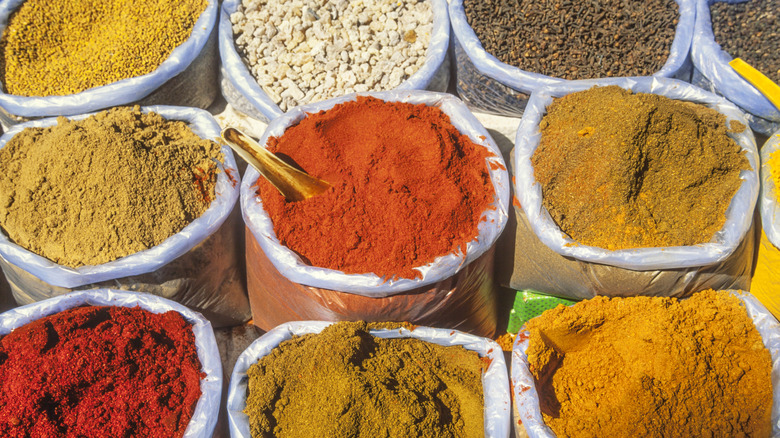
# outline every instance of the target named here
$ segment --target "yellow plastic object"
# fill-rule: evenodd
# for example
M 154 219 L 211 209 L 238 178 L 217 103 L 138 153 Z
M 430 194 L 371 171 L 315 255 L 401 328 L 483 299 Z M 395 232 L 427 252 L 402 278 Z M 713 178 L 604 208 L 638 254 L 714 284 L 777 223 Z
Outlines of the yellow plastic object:
M 780 319 L 780 250 L 771 243 L 764 232 L 762 230 L 756 263 L 755 271 L 751 282 L 750 291 L 776 318 Z
M 759 90 L 774 106 L 780 110 L 780 87 L 763 74 L 738 57 L 729 62 L 729 64 L 736 72 Z

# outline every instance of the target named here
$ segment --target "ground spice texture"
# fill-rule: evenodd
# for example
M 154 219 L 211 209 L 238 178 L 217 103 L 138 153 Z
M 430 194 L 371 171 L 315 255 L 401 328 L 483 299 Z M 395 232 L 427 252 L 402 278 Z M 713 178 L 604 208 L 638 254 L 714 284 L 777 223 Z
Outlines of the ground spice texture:
M 222 158 L 219 144 L 196 136 L 185 122 L 167 120 L 155 113 L 142 113 L 139 108 L 120 107 L 105 111 L 80 121 L 59 118 L 57 126 L 42 128 L 27 128 L 13 137 L 0 151 L 0 225 L 11 241 L 56 263 L 72 267 L 102 264 L 155 246 L 182 229 L 205 212 L 215 197 L 218 163 Z
M 298 202 L 287 202 L 272 185 L 262 178 L 258 180 L 258 192 L 273 223 L 279 241 L 312 265 L 355 274 L 373 273 L 386 278 L 419 278 L 422 274 L 412 268 L 424 266 L 474 240 L 479 234 L 478 226 L 495 196 L 486 160 L 491 154 L 485 147 L 475 144 L 452 125 L 448 116 L 438 108 L 421 104 L 416 105 L 358 96 L 356 100 L 336 105 L 332 109 L 309 115 L 280 136 L 268 139 L 269 150 L 289 158 L 310 174 L 331 184 L 332 188 L 323 194 Z
M 250 368 L 246 413 L 249 417 L 252 437 L 331 437 L 392 438 L 421 437 L 484 437 L 484 405 L 482 381 L 483 362 L 476 353 L 457 346 L 447 347 L 414 339 L 383 339 L 370 336 L 366 322 L 341 322 L 328 327 L 318 334 L 300 336 L 284 342 Z
M 570 94 L 553 101 L 540 125 L 541 141 L 532 158 L 535 178 L 542 187 L 543 203 L 558 226 L 577 243 L 613 250 L 644 247 L 687 246 L 708 242 L 726 221 L 725 211 L 741 184 L 740 172 L 751 167 L 740 146 L 727 135 L 729 128 L 724 115 L 702 105 L 670 99 L 660 95 L 636 93 L 611 85 Z M 733 126 L 738 131 L 744 130 L 745 126 Z
M 541 399 L 541 407 L 544 419 L 558 437 L 735 437 L 740 436 L 769 437 L 771 432 L 772 384 L 771 378 L 772 360 L 759 334 L 738 298 L 728 293 L 707 290 L 680 301 L 673 298 L 649 297 L 611 298 L 599 297 L 581 302 L 571 307 L 558 306 L 529 321 L 527 327 L 530 332 L 528 359 Z
M 201 365 L 197 355 L 192 327 L 179 313 L 171 311 L 159 315 L 139 308 L 91 306 L 70 309 L 38 320 L 16 329 L 0 339 L 0 436 L 12 438 L 37 437 L 75 437 L 110 438 L 135 436 L 161 438 L 182 437 L 189 422 L 200 394 Z

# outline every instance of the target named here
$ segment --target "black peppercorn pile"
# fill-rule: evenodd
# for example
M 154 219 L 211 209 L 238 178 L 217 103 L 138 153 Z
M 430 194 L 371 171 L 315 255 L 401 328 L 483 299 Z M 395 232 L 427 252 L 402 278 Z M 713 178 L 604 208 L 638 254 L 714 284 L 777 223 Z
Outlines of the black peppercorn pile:
M 727 53 L 736 58 L 741 58 L 777 83 L 780 79 L 780 32 L 776 29 L 780 23 L 780 0 L 753 0 L 743 3 L 730 4 L 721 2 L 712 4 L 710 9 L 715 40 Z
M 505 63 L 529 71 L 571 80 L 618 76 L 644 76 L 653 74 L 662 68 L 668 58 L 679 16 L 677 3 L 673 0 L 464 0 L 464 8 L 467 19 L 486 51 Z

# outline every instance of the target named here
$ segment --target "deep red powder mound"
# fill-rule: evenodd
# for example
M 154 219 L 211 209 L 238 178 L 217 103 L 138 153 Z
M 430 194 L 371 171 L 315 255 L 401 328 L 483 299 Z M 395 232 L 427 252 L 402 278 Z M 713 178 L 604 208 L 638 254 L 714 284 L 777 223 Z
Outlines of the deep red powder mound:
M 420 273 L 412 268 L 423 266 L 459 248 L 479 236 L 478 225 L 495 197 L 486 159 L 492 153 L 462 134 L 451 124 L 448 116 L 437 107 L 385 101 L 369 97 L 359 97 L 355 100 L 336 105 L 332 109 L 308 116 L 299 123 L 287 129 L 282 136 L 269 139 L 269 150 L 289 157 L 306 172 L 331 184 L 332 188 L 323 194 L 298 202 L 288 202 L 263 177 L 258 180 L 258 190 L 281 243 L 300 255 L 311 265 L 357 274 L 372 272 L 383 278 L 418 278 Z
M 150 437 L 169 438 L 182 436 L 189 422 L 200 394 L 201 365 L 197 355 L 192 327 L 179 313 L 171 311 L 161 314 L 155 314 L 139 308 L 93 306 L 73 308 L 38 320 L 16 329 L 0 339 L 0 437 Z

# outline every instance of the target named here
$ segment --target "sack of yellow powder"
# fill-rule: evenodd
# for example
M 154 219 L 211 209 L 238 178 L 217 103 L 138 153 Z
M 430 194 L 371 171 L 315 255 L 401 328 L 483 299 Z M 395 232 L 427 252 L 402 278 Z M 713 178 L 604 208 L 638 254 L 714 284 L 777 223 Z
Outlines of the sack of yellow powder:
M 776 317 L 780 317 L 780 248 L 780 221 L 778 204 L 779 204 L 777 188 L 780 184 L 780 131 L 770 136 L 764 144 L 760 151 L 761 157 L 761 190 L 759 200 L 759 207 L 762 229 L 756 259 L 756 264 L 750 286 L 750 292 L 760 300 Z
M 288 321 L 316 319 L 327 320 L 409 321 L 415 324 L 452 328 L 491 337 L 497 329 L 497 291 L 493 280 L 495 244 L 507 220 L 509 179 L 497 145 L 463 103 L 450 95 L 420 91 L 390 91 L 357 96 L 353 95 L 295 108 L 273 121 L 258 142 L 263 145 L 292 128 L 304 126 L 305 117 L 322 117 L 305 125 L 307 144 L 319 148 L 308 154 L 289 152 L 293 160 L 309 160 L 307 171 L 336 156 L 340 165 L 322 166 L 316 170 L 327 174 L 341 191 L 330 190 L 319 197 L 331 196 L 334 207 L 321 204 L 305 210 L 316 198 L 295 203 L 273 200 L 275 212 L 300 208 L 296 217 L 306 219 L 287 234 L 290 240 L 305 232 L 314 237 L 297 240 L 316 245 L 307 259 L 281 243 L 265 199 L 258 194 L 258 173 L 250 168 L 242 180 L 241 203 L 246 226 L 248 288 L 254 323 L 266 330 Z M 370 259 L 360 270 L 335 269 L 308 260 L 315 257 L 349 261 L 353 265 Z M 422 252 L 440 243 L 444 235 L 453 238 L 454 249 L 446 248 L 431 256 Z M 485 206 L 468 211 L 465 207 L 476 203 L 475 199 L 485 199 Z M 414 206 L 415 223 L 405 220 L 409 205 Z M 460 167 L 460 181 L 446 171 Z M 365 173 L 370 174 L 363 185 L 353 183 Z M 386 133 L 387 120 L 393 120 L 393 135 Z M 475 224 L 475 238 L 462 225 Z M 399 200 L 411 192 L 415 200 L 404 203 Z M 285 144 L 292 147 L 303 141 L 296 137 Z M 317 237 L 326 232 L 340 234 L 329 238 Z M 478 180 L 479 191 L 463 182 L 474 184 Z M 356 119 L 369 126 L 353 126 Z M 467 150 L 457 157 L 457 147 Z M 389 271 L 377 276 L 380 267 Z M 277 221 L 290 228 L 290 221 Z M 421 261 L 421 252 L 431 260 Z
M 591 90 L 595 82 L 585 82 L 556 86 L 540 91 L 531 99 L 518 129 L 513 159 L 516 196 L 522 209 L 517 216 L 516 246 L 508 286 L 520 289 L 530 289 L 553 295 L 583 299 L 599 294 L 612 296 L 643 295 L 683 296 L 702 288 L 747 288 L 752 265 L 753 237 L 750 232 L 758 190 L 758 156 L 755 141 L 742 112 L 734 105 L 712 94 L 681 82 L 667 79 L 640 78 L 599 81 L 600 85 L 621 86 Z M 624 152 L 605 152 L 597 146 L 563 164 L 574 170 L 567 174 L 562 173 L 556 183 L 565 186 L 572 205 L 582 210 L 576 221 L 565 215 L 554 220 L 546 206 L 532 161 L 541 141 L 541 123 L 552 132 L 559 132 L 542 120 L 555 98 L 578 96 L 593 96 L 598 92 L 600 106 L 582 111 L 566 129 L 593 145 L 608 141 L 604 133 L 616 127 L 619 135 L 629 135 Z M 734 193 L 719 187 L 700 194 L 718 193 L 724 213 L 701 209 L 704 200 L 686 197 L 674 200 L 672 195 L 659 197 L 642 189 L 652 180 L 657 193 L 663 193 L 672 182 L 687 181 L 690 188 L 705 187 L 706 178 L 721 178 L 728 170 Z M 585 245 L 564 233 L 556 220 L 565 220 L 572 223 L 591 221 L 585 232 L 600 230 L 603 242 Z M 709 237 L 685 236 L 685 244 L 656 244 L 653 239 L 706 229 L 704 223 L 692 222 L 693 213 L 708 220 Z M 635 104 L 637 120 L 627 118 L 626 111 L 615 109 L 614 99 L 629 100 L 622 88 L 651 96 Z M 660 162 L 667 168 L 677 169 L 675 176 L 657 177 L 661 172 L 648 170 L 648 153 L 639 144 L 662 151 Z M 672 105 L 651 95 L 657 95 L 683 102 L 672 116 L 662 116 L 646 109 L 651 105 Z M 601 170 L 625 186 L 583 187 L 601 179 Z M 608 202 L 617 206 L 608 217 L 612 226 L 593 221 L 596 211 L 604 212 Z M 700 170 L 682 159 L 663 159 L 672 152 L 695 160 L 707 156 Z M 678 141 L 673 150 L 665 136 L 671 134 L 691 141 Z M 722 168 L 727 153 L 743 162 Z M 605 164 L 621 160 L 639 164 L 634 168 Z M 598 132 L 591 126 L 581 126 L 604 118 Z M 716 151 L 710 142 L 717 137 L 724 146 Z M 681 117 L 687 113 L 699 114 L 699 120 Z M 665 219 L 653 216 L 662 206 Z M 699 174 L 703 175 L 698 182 L 689 181 Z M 691 148 L 687 155 L 680 150 L 685 148 Z M 708 113 L 705 106 L 716 110 Z M 726 122 L 717 121 L 723 115 Z
M 282 324 L 255 341 L 239 356 L 231 376 L 227 405 L 231 436 L 244 438 L 257 437 L 250 430 L 250 419 L 246 412 L 257 412 L 258 408 L 248 409 L 247 400 L 254 387 L 257 392 L 255 399 L 266 398 L 259 383 L 249 383 L 253 379 L 262 379 L 265 373 L 275 372 L 274 381 L 281 384 L 288 402 L 271 415 L 275 417 L 285 416 L 287 429 L 280 423 L 273 436 L 336 436 L 338 428 L 342 433 L 338 436 L 446 436 L 424 434 L 440 427 L 451 432 L 458 427 L 470 430 L 467 435 L 445 435 L 449 436 L 504 438 L 510 435 L 510 400 L 507 370 L 501 348 L 492 340 L 448 329 L 424 327 L 400 328 L 381 328 L 385 323 L 370 324 L 351 322 L 300 321 Z M 470 356 L 476 351 L 481 361 L 482 406 L 478 406 L 470 391 L 474 357 L 465 357 L 450 349 L 460 347 Z M 432 345 L 415 350 L 411 348 L 387 349 L 381 342 L 400 339 L 419 340 Z M 331 377 L 319 375 L 320 367 L 331 366 L 335 361 L 335 371 Z M 447 419 L 436 412 L 439 404 L 458 418 Z M 302 420 L 316 433 L 288 427 Z M 385 418 L 376 412 L 396 412 L 399 417 Z M 289 352 L 296 347 L 300 352 L 280 354 L 280 344 Z M 342 397 L 345 393 L 361 399 L 346 400 Z M 440 384 L 430 380 L 431 376 L 448 383 Z M 413 391 L 408 390 L 410 383 L 415 387 Z M 457 422 L 454 429 L 448 422 Z M 300 369 L 305 375 L 296 375 Z
M 745 292 L 708 290 L 684 299 L 649 297 L 609 298 L 599 297 L 567 307 L 559 306 L 530 321 L 518 335 L 512 354 L 512 378 L 515 416 L 531 438 L 632 436 L 652 437 L 735 436 L 767 437 L 780 435 L 780 324 L 755 297 Z
M 111 287 L 146 292 L 171 299 L 202 312 L 215 326 L 236 325 L 249 319 L 241 245 L 240 219 L 235 205 L 238 195 L 238 173 L 231 150 L 210 140 L 219 137 L 220 127 L 209 113 L 200 109 L 175 107 L 119 107 L 92 115 L 40 120 L 15 126 L 0 138 L 0 166 L 7 170 L 0 178 L 0 226 L 0 263 L 18 304 L 28 304 L 75 290 Z
M 217 0 L 186 0 L 174 2 L 163 0 L 120 1 L 102 0 L 86 2 L 79 0 L 14 0 L 0 4 L 0 83 L 0 119 L 7 124 L 19 123 L 19 119 L 63 115 L 76 115 L 120 105 L 135 103 L 142 105 L 174 105 L 207 108 L 217 96 L 217 77 L 218 55 L 216 21 L 219 12 Z

